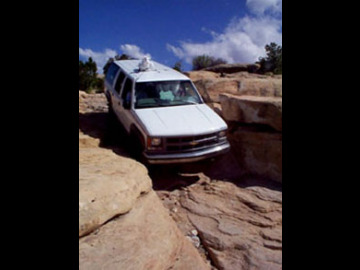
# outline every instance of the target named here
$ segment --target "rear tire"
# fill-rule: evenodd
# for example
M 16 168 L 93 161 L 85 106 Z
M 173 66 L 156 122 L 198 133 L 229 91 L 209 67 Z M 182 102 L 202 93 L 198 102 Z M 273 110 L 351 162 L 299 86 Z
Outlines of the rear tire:
M 110 116 L 114 116 L 115 115 L 112 105 L 111 101 L 109 101 L 108 104 L 108 112 Z

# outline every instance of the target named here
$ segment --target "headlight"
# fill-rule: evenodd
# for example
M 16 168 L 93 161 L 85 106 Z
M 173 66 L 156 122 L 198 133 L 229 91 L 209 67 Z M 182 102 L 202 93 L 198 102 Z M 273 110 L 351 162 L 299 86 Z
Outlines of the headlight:
M 227 134 L 226 130 L 222 130 L 224 131 L 220 131 L 218 134 L 219 138 L 226 137 L 226 132 Z
M 162 142 L 161 138 L 153 137 L 148 137 L 147 142 L 147 148 L 151 150 L 153 149 L 157 149 L 161 146 Z
M 151 145 L 154 146 L 159 146 L 161 143 L 161 138 L 151 138 Z

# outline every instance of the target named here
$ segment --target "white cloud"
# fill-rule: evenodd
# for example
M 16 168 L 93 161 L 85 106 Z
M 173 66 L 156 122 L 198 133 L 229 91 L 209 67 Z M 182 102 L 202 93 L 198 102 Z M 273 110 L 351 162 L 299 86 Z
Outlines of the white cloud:
M 176 56 L 180 58 L 184 58 L 185 56 L 185 55 L 184 51 L 180 48 L 178 48 L 169 44 L 166 44 L 167 49 L 175 54 Z
M 264 15 L 266 11 L 273 14 L 277 14 L 282 13 L 282 0 L 247 0 L 246 3 L 247 8 L 253 13 L 257 15 Z
M 221 34 L 217 34 L 211 31 L 211 41 L 204 43 L 181 42 L 180 47 L 176 47 L 170 44 L 166 45 L 168 50 L 172 52 L 178 57 L 185 60 L 187 63 L 191 64 L 193 57 L 205 54 L 224 59 L 229 63 L 252 63 L 258 60 L 259 56 L 265 56 L 265 45 L 273 42 L 282 45 L 281 20 L 276 19 L 268 16 L 254 17 L 245 16 L 245 17 L 238 19 L 233 19 Z
M 79 55 L 86 59 L 86 62 L 90 56 L 96 63 L 97 67 L 97 72 L 102 74 L 104 65 L 105 65 L 109 58 L 113 58 L 117 55 L 118 55 L 117 51 L 116 51 L 112 49 L 106 49 L 102 52 L 97 52 L 90 49 L 87 49 L 79 48 Z M 123 53 L 128 55 L 134 58 L 142 58 L 145 56 L 149 56 L 150 58 L 150 54 L 146 54 L 142 52 L 142 51 L 138 46 L 130 44 L 125 44 L 120 46 L 121 49 Z
M 147 56 L 151 57 L 151 55 L 149 54 L 145 54 L 138 46 L 130 44 L 123 44 L 125 45 L 121 45 L 120 47 L 124 54 L 126 54 L 134 58 L 139 59 L 144 58 L 142 57 Z
M 96 62 L 97 67 L 97 71 L 98 73 L 102 73 L 102 69 L 106 63 L 109 58 L 112 58 L 116 56 L 117 54 L 118 53 L 114 50 L 110 49 L 105 49 L 104 52 L 96 52 L 90 49 L 85 49 L 79 48 L 79 55 L 87 59 L 90 57 Z

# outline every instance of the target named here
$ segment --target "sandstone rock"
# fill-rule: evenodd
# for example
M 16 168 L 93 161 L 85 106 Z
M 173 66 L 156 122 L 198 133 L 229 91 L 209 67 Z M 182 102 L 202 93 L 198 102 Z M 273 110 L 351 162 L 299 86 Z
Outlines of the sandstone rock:
M 222 116 L 231 126 L 228 136 L 230 142 L 233 155 L 237 160 L 244 172 L 282 183 L 282 98 L 274 97 L 238 96 L 227 94 L 220 94 L 222 112 Z M 266 128 L 271 127 L 272 129 Z
M 282 79 L 278 77 L 273 77 L 261 75 L 253 75 L 240 79 L 238 79 L 239 83 L 238 95 L 246 95 L 261 96 L 278 97 L 282 97 Z
M 100 143 L 100 140 L 98 139 L 96 139 L 84 134 L 84 133 L 79 130 L 79 149 L 82 148 L 91 148 L 98 147 Z
M 270 126 L 276 130 L 281 131 L 282 129 L 282 98 L 272 97 L 239 96 L 236 96 L 228 94 L 221 94 L 220 97 L 221 104 L 223 117 L 228 121 L 235 121 L 243 123 L 252 124 L 261 124 Z
M 241 72 L 228 75 L 224 77 L 208 76 L 199 77 L 196 73 L 193 76 L 193 72 L 189 72 L 189 77 L 192 78 L 195 85 L 204 99 L 205 103 L 219 102 L 219 95 L 225 93 L 242 96 L 245 95 L 275 97 L 282 97 L 282 76 L 270 76 L 255 74 L 250 74 L 246 72 Z
M 79 99 L 85 99 L 88 95 L 85 91 L 79 90 Z
M 108 220 L 120 214 L 128 212 L 132 207 L 140 194 L 151 191 L 152 183 L 148 175 L 145 167 L 141 164 L 131 159 L 119 156 L 109 150 L 95 147 L 98 141 L 88 136 L 79 133 L 79 223 L 79 236 L 82 236 L 98 228 Z M 96 142 L 91 143 L 92 140 Z
M 87 93 L 83 91 L 79 91 L 79 113 L 83 113 L 85 112 L 87 107 L 85 101 L 86 98 L 88 94 Z
M 282 182 L 282 134 L 275 132 L 265 132 L 261 130 L 260 131 L 255 128 L 247 127 L 239 127 L 234 131 L 228 133 L 228 138 L 230 142 L 233 154 L 243 170 L 250 174 L 258 176 L 273 181 Z
M 184 269 L 210 269 L 210 266 L 206 264 L 199 254 L 194 246 L 182 235 L 154 192 L 152 191 L 147 194 L 140 197 L 133 206 L 130 212 L 111 221 L 102 226 L 98 231 L 80 239 L 79 244 L 79 269 L 89 270 L 96 269 L 126 269 L 130 270 L 149 269 Z
M 209 71 L 205 71 L 201 70 L 200 71 L 196 71 L 184 72 L 185 75 L 189 77 L 192 81 L 195 81 L 203 79 L 212 79 L 219 78 L 220 76 L 220 75 L 214 72 Z
M 107 105 L 107 101 L 104 93 L 91 94 L 87 94 L 87 93 L 83 91 L 79 91 L 79 113 L 98 112 L 107 112 L 108 108 Z
M 250 188 L 241 188 L 229 182 L 217 181 L 209 183 L 207 187 L 200 185 L 194 185 L 188 189 L 188 193 L 184 193 L 181 199 L 181 204 L 188 212 L 188 216 L 192 224 L 195 226 L 202 243 L 208 252 L 213 262 L 218 269 L 282 269 L 282 196 L 280 191 L 272 190 L 262 187 Z
M 228 93 L 237 94 L 238 92 L 238 81 L 229 79 L 227 78 L 218 78 L 220 79 L 212 80 L 202 80 L 194 81 L 194 83 L 196 87 L 206 103 L 219 102 L 219 95 L 222 93 Z
M 216 113 L 222 117 L 223 117 L 222 112 L 221 104 L 219 103 L 215 103 L 215 102 L 213 103 L 208 103 L 207 105 L 215 111 Z

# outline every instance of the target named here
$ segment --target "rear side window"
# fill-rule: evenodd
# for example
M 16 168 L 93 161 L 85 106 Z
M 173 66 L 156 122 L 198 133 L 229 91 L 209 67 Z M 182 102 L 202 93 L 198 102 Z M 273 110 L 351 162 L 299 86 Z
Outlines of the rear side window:
M 131 98 L 132 83 L 131 79 L 127 78 L 125 82 L 125 83 L 121 97 L 124 101 L 125 100 L 129 101 Z
M 121 87 L 125 77 L 125 74 L 121 71 L 117 79 L 115 86 L 115 91 L 120 94 Z
M 116 75 L 119 69 L 119 68 L 116 64 L 112 63 L 108 70 L 106 74 L 106 80 L 108 83 L 112 85 L 114 81 Z

